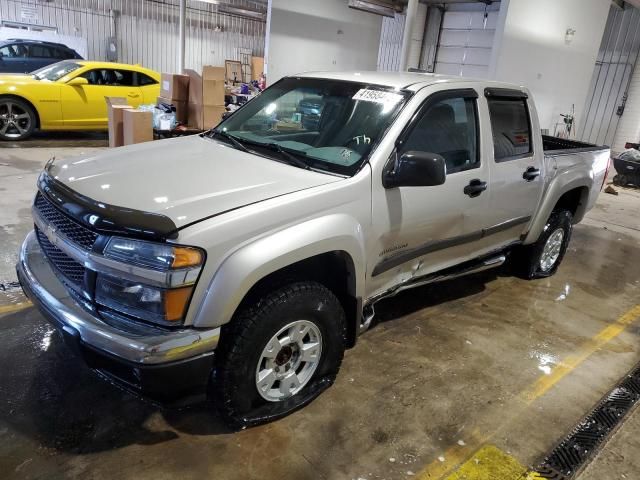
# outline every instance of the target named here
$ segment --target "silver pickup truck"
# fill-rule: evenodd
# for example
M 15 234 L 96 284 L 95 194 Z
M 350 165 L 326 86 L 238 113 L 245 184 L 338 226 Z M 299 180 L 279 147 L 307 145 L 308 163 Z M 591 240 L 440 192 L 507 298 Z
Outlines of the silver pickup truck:
M 205 134 L 118 148 L 79 158 L 50 160 L 40 176 L 33 206 L 34 229 L 24 242 L 16 271 L 26 293 L 90 367 L 122 386 L 169 404 L 208 396 L 229 424 L 247 426 L 281 417 L 310 402 L 334 381 L 346 350 L 373 323 L 376 302 L 406 289 L 499 266 L 509 258 L 515 271 L 530 279 L 553 275 L 565 254 L 572 228 L 594 204 L 602 187 L 609 164 L 609 148 L 542 135 L 533 101 L 525 88 L 501 83 L 421 74 L 352 72 L 306 74 L 281 80 Z

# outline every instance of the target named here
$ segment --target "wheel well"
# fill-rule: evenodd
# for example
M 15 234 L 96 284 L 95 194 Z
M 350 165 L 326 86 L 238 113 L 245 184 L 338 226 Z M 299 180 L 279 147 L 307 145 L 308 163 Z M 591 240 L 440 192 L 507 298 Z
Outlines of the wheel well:
M 40 120 L 38 111 L 34 104 L 25 98 L 17 95 L 6 94 L 2 94 L 1 96 L 0 94 L 0 100 L 8 98 L 12 98 L 23 102 L 30 106 L 33 110 L 35 114 L 36 118 L 36 127 L 40 129 Z
M 355 342 L 361 318 L 361 302 L 355 296 L 355 268 L 352 258 L 346 251 L 332 251 L 311 257 L 287 266 L 266 276 L 257 282 L 247 293 L 238 307 L 237 311 L 245 305 L 255 301 L 270 291 L 283 285 L 297 281 L 317 281 L 333 292 L 342 304 L 347 321 L 347 346 L 352 347 Z
M 578 187 L 564 193 L 558 200 L 553 210 L 567 210 L 571 212 L 574 218 L 579 218 L 584 212 L 586 205 L 589 191 L 587 187 Z

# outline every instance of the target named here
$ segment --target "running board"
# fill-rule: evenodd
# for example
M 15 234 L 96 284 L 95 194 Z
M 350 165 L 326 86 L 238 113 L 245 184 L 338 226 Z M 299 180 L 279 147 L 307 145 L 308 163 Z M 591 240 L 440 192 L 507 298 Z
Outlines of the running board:
M 410 279 L 392 288 L 369 299 L 363 309 L 362 320 L 360 327 L 360 333 L 366 331 L 370 326 L 375 314 L 374 304 L 383 299 L 392 297 L 403 291 L 431 284 L 445 281 L 480 272 L 501 266 L 506 262 L 506 255 L 502 254 L 501 255 L 489 257 L 479 261 L 466 262 L 458 266 L 454 267 L 432 274 Z

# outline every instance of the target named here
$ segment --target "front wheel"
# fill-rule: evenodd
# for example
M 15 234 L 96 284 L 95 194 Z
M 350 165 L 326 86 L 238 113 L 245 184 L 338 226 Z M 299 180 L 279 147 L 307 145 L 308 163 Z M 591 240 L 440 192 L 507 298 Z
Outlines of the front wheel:
M 528 279 L 543 278 L 553 275 L 557 270 L 566 252 L 572 231 L 572 213 L 567 210 L 560 210 L 552 212 L 540 236 L 536 242 L 521 248 L 516 254 L 516 267 L 521 276 Z
M 33 132 L 36 126 L 36 116 L 32 107 L 22 100 L 15 98 L 0 98 L 0 140 L 14 141 L 23 140 L 29 137 Z
M 333 382 L 342 362 L 345 348 L 346 321 L 342 306 L 334 294 L 321 284 L 314 282 L 296 282 L 274 290 L 242 307 L 231 323 L 223 327 L 220 345 L 216 351 L 217 359 L 211 385 L 211 395 L 223 419 L 230 425 L 237 428 L 266 422 L 282 417 L 307 404 Z

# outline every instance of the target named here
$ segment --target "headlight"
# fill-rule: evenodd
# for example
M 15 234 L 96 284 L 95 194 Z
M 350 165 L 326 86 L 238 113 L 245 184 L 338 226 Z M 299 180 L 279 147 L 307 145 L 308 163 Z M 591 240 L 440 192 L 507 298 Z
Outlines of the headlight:
M 193 290 L 193 286 L 168 289 L 158 288 L 105 275 L 98 275 L 96 287 L 96 301 L 100 304 L 115 310 L 146 321 L 168 325 L 173 325 L 182 320 Z
M 203 261 L 203 253 L 198 249 L 191 247 L 174 246 L 170 244 L 163 244 L 117 237 L 113 237 L 109 241 L 104 251 L 105 256 L 127 263 L 139 266 L 161 270 L 175 269 L 189 267 L 200 266 Z
M 174 325 L 183 320 L 195 283 L 204 261 L 204 252 L 197 248 L 112 237 L 104 250 L 104 256 L 122 263 L 137 267 L 134 278 L 122 278 L 111 273 L 105 274 L 98 272 L 96 284 L 96 302 L 111 309 L 147 321 L 167 325 Z

